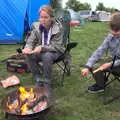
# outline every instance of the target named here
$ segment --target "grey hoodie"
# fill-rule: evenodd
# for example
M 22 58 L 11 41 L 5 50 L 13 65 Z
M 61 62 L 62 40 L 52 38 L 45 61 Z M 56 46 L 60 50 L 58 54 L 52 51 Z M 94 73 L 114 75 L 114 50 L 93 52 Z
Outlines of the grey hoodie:
M 116 56 L 120 57 L 120 37 L 113 36 L 112 34 L 108 34 L 108 35 L 103 42 L 98 48 L 92 55 L 88 60 L 88 61 L 85 66 L 91 68 L 93 67 L 91 66 L 93 66 L 95 62 L 99 60 L 103 53 L 109 50 L 111 53 L 113 58 L 116 54 Z M 120 64 L 120 58 L 116 60 L 114 66 L 119 66 Z

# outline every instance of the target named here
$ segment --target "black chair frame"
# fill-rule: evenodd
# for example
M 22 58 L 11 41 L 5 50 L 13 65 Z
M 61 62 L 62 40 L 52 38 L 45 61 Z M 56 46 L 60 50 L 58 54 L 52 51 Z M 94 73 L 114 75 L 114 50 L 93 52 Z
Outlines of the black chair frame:
M 111 68 L 106 71 L 105 72 L 105 80 L 107 81 L 105 85 L 105 88 L 115 81 L 116 81 L 116 80 L 120 82 L 120 72 L 118 73 L 119 72 L 114 72 L 113 70 L 116 59 L 120 59 L 120 57 L 116 56 L 115 55 L 112 61 L 112 66 L 110 67 Z M 105 100 L 104 99 L 104 104 L 107 104 L 115 100 L 115 99 L 119 99 L 120 98 L 120 94 L 116 95 L 113 96 L 109 98 L 111 99 Z M 110 78 L 110 75 L 114 76 L 112 77 L 114 78 Z
M 70 62 L 69 62 L 71 58 L 69 57 L 71 57 L 70 52 L 72 48 L 76 47 L 78 43 L 76 42 L 69 42 L 66 46 L 66 48 L 63 54 L 62 54 L 57 58 L 58 59 L 54 61 L 54 64 L 57 64 L 63 71 L 62 76 L 60 80 L 59 85 L 63 86 L 64 78 L 65 74 L 67 74 L 69 76 L 71 73 Z M 62 66 L 60 63 L 61 61 L 63 64 Z M 66 57 L 66 56 L 69 56 L 67 60 Z
M 104 88 L 105 89 L 112 83 L 115 81 L 119 81 L 120 83 L 120 73 L 115 72 L 113 71 L 115 62 L 117 58 L 118 59 L 119 58 L 120 60 L 120 57 L 116 56 L 114 56 L 112 60 L 112 64 L 110 68 L 104 71 L 104 78 L 106 82 Z M 115 100 L 116 99 L 120 98 L 120 95 L 111 96 L 107 101 L 105 97 L 105 93 L 104 91 L 104 95 L 103 99 L 102 99 L 104 104 L 107 104 Z M 95 79 L 94 74 L 92 70 L 92 68 L 90 71 L 94 79 Z M 112 77 L 114 78 L 110 78 L 110 75 L 114 76 Z

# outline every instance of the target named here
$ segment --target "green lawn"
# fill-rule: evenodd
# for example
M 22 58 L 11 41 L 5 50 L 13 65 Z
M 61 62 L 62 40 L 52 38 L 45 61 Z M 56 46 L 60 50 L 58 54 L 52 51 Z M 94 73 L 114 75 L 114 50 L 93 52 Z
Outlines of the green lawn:
M 99 22 L 89 22 L 91 23 L 87 23 L 83 26 L 72 28 L 71 29 L 71 41 L 75 41 L 79 43 L 77 47 L 73 49 L 71 53 L 72 55 L 72 71 L 71 76 L 65 76 L 64 86 L 63 87 L 59 87 L 54 85 L 53 90 L 55 94 L 55 103 L 50 115 L 49 116 L 49 120 L 120 120 L 120 101 L 116 100 L 109 104 L 105 105 L 104 105 L 102 101 L 104 96 L 108 98 L 113 94 L 117 92 L 114 89 L 115 86 L 120 87 L 120 84 L 113 84 L 108 88 L 107 88 L 105 93 L 93 94 L 88 93 L 87 90 L 88 85 L 94 83 L 94 81 L 90 74 L 89 76 L 85 78 L 81 78 L 80 75 L 80 71 L 82 67 L 86 62 L 88 58 L 92 53 L 100 44 L 103 40 L 104 38 L 107 34 L 109 30 L 108 29 L 107 23 Z M 16 48 L 17 48 L 21 45 L 0 45 L 0 60 L 2 60 L 15 53 Z M 21 85 L 25 86 L 28 85 L 34 85 L 35 83 L 31 73 L 24 73 L 20 74 L 15 74 L 20 78 L 21 82 Z M 14 74 L 16 73 L 7 72 L 6 69 L 5 65 L 2 63 L 0 63 L 0 81 L 10 75 Z M 17 88 L 17 86 L 12 88 L 12 87 L 5 89 L 4 88 L 0 86 L 0 102 L 6 94 L 11 91 Z M 0 120 L 5 120 L 3 112 L 1 108 L 0 109 Z

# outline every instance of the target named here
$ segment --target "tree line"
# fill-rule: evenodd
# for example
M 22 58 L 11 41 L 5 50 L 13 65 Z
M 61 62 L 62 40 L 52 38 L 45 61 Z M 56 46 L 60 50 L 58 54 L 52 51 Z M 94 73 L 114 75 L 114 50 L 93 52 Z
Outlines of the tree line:
M 72 9 L 77 12 L 77 11 L 84 10 L 92 10 L 91 5 L 88 3 L 87 2 L 83 3 L 77 0 L 68 0 L 66 4 L 66 8 Z M 120 11 L 120 10 L 117 9 L 112 7 L 113 8 L 107 7 L 106 8 L 102 2 L 99 2 L 98 5 L 97 5 L 95 10 L 98 11 L 96 10 L 100 11 L 104 11 L 111 12 L 111 13 Z M 50 2 L 53 8 L 62 8 L 62 0 L 50 0 Z

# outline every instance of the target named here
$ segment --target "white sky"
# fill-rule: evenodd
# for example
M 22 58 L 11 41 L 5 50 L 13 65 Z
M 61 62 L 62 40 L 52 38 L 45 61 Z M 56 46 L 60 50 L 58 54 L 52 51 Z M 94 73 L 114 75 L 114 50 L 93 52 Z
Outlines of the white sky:
M 99 2 L 102 2 L 105 7 L 109 7 L 112 8 L 112 7 L 116 8 L 120 10 L 120 0 L 77 0 L 81 2 L 81 3 L 85 3 L 86 2 L 90 4 L 92 8 L 92 10 L 95 10 L 96 6 L 96 4 L 97 6 Z M 63 8 L 65 5 L 65 3 L 69 0 L 63 0 Z

